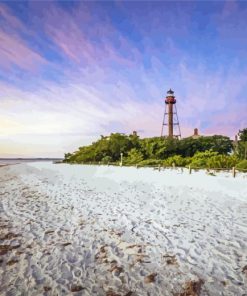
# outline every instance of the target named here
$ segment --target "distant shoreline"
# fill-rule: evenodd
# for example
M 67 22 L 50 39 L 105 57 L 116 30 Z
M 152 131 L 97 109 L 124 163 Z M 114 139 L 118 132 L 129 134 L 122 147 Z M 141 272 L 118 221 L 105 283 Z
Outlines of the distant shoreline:
M 63 159 L 61 158 L 0 158 L 0 166 L 10 165 L 15 164 L 25 163 L 32 162 L 47 162 L 60 161 Z
M 0 158 L 0 162 L 2 160 L 61 160 L 64 158 Z

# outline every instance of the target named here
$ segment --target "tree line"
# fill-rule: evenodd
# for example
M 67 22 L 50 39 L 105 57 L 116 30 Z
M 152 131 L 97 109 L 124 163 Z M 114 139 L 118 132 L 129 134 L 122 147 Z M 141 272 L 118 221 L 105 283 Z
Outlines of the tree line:
M 229 168 L 236 166 L 241 169 L 247 169 L 247 128 L 239 131 L 239 141 L 236 143 L 228 137 L 220 135 L 208 136 L 201 136 L 197 138 L 189 137 L 181 139 L 182 140 L 161 137 L 141 138 L 135 133 L 128 135 L 117 133 L 113 133 L 108 136 L 103 136 L 98 140 L 90 145 L 81 147 L 75 152 L 65 154 L 64 162 L 73 163 L 94 163 L 107 164 L 112 163 L 117 164 L 120 162 L 122 153 L 123 165 L 136 165 L 145 166 L 149 165 L 176 166 L 184 166 L 216 168 Z

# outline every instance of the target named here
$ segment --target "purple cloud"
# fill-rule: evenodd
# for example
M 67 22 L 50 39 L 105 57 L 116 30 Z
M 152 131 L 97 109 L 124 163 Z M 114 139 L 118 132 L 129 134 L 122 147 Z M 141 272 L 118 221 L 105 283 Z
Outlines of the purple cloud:
M 0 74 L 2 78 L 0 98 L 0 130 L 5 142 L 20 141 L 21 134 L 26 142 L 21 144 L 23 149 L 29 146 L 34 136 L 36 142 L 32 147 L 33 151 L 38 151 L 41 142 L 53 136 L 54 141 L 50 148 L 53 154 L 58 141 L 65 151 L 72 150 L 83 144 L 88 144 L 100 134 L 108 134 L 114 131 L 130 133 L 134 130 L 142 130 L 141 136 L 159 136 L 164 112 L 164 99 L 167 89 L 174 88 L 177 99 L 177 108 L 183 136 L 190 136 L 196 126 L 202 134 L 222 133 L 233 137 L 236 132 L 247 125 L 246 118 L 246 64 L 239 56 L 245 56 L 246 42 L 242 38 L 245 9 L 240 7 L 238 3 L 214 4 L 207 13 L 202 15 L 201 4 L 190 3 L 182 5 L 181 3 L 121 3 L 100 5 L 100 3 L 78 3 L 74 6 L 65 9 L 62 3 L 31 2 L 26 22 L 21 21 L 21 14 L 5 5 L 0 5 L 1 24 L 0 35 Z M 233 38 L 228 48 L 227 37 Z M 233 19 L 238 13 L 240 20 Z M 45 148 L 49 156 L 49 145 Z

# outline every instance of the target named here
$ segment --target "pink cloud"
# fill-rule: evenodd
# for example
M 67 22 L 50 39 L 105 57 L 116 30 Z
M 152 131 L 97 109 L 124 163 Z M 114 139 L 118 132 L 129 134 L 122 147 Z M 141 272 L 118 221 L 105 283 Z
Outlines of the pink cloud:
M 26 29 L 22 22 L 12 14 L 11 14 L 10 10 L 5 6 L 6 5 L 0 4 L 0 16 L 7 22 L 8 26 L 8 28 L 18 29 L 22 30 L 26 30 Z
M 208 119 L 210 120 L 210 125 L 209 127 L 205 129 L 205 133 L 212 134 L 224 134 L 233 137 L 233 135 L 237 134 L 238 130 L 242 128 L 246 128 L 247 124 L 246 113 L 247 115 L 247 107 L 245 104 L 236 102 L 235 104 L 234 101 L 230 103 L 226 111 L 225 109 L 223 112 L 211 115 Z
M 24 33 L 33 39 L 34 33 L 19 19 L 15 16 L 13 14 L 7 6 L 0 4 L 0 16 L 2 19 L 0 33 L 0 66 L 1 66 L 9 70 L 13 65 L 15 65 L 21 68 L 32 72 L 36 71 L 39 66 L 47 62 L 42 56 L 29 47 L 25 41 L 20 37 L 19 33 Z
M 0 65 L 8 69 L 13 65 L 16 65 L 23 69 L 31 71 L 35 71 L 40 65 L 46 62 L 44 58 L 37 53 L 30 49 L 18 36 L 14 35 L 10 35 L 5 32 L 0 30 Z
M 66 12 L 56 7 L 51 7 L 47 13 L 44 16 L 45 29 L 47 33 L 52 39 L 59 48 L 70 58 L 76 62 L 80 62 L 83 59 L 90 61 L 93 54 L 93 49 L 91 45 L 87 41 L 84 34 L 80 29 L 74 17 L 70 15 Z M 61 18 L 64 21 L 60 22 Z
M 98 63 L 104 63 L 107 61 L 112 61 L 128 67 L 133 67 L 136 61 L 140 58 L 140 54 L 137 49 L 133 48 L 127 39 L 120 34 L 107 18 L 101 23 L 97 22 L 93 11 L 86 5 L 80 5 L 72 11 L 68 12 L 51 3 L 44 6 L 40 4 L 35 5 L 30 3 L 36 18 L 35 23 L 44 28 L 47 35 L 60 49 L 68 58 L 78 64 L 88 65 Z M 24 41 L 17 37 L 17 30 L 26 34 L 32 38 L 37 38 L 31 28 L 27 28 L 18 18 L 14 16 L 6 6 L 0 4 L 0 15 L 5 21 L 1 35 L 1 41 L 7 44 L 1 47 L 2 55 L 1 64 L 8 68 L 11 64 L 10 61 L 17 64 L 18 66 L 22 65 L 22 68 L 29 69 L 33 61 L 38 59 L 38 54 L 34 52 L 26 46 Z M 23 65 L 21 59 L 21 55 L 13 52 L 13 49 L 7 50 L 17 42 L 23 54 L 25 46 L 28 51 L 24 56 L 30 58 L 30 63 L 25 60 Z M 119 47 L 112 46 L 112 40 L 117 38 L 119 42 Z M 121 55 L 120 51 L 128 52 L 130 56 L 126 57 Z M 46 45 L 51 47 L 51 44 Z M 6 37 L 8 32 L 8 38 Z
M 89 64 L 102 63 L 109 61 L 117 62 L 121 65 L 129 66 L 133 66 L 140 55 L 137 49 L 133 48 L 127 39 L 122 36 L 119 31 L 116 30 L 108 19 L 104 20 L 101 24 L 95 20 L 95 16 L 84 4 L 75 10 L 69 13 L 55 6 L 51 6 L 49 10 L 44 13 L 42 22 L 44 23 L 45 31 L 52 40 L 63 52 L 67 56 L 73 61 L 77 63 Z M 113 39 L 119 41 L 119 46 L 117 47 L 112 44 Z M 130 53 L 130 56 L 124 57 L 120 52 L 122 51 Z M 59 22 L 62 18 L 63 22 Z

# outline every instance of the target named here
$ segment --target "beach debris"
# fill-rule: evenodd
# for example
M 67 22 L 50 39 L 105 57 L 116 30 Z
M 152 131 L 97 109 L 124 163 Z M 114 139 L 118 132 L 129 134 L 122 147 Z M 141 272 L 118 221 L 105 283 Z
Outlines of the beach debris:
M 9 261 L 6 263 L 8 266 L 11 266 L 19 262 L 18 260 L 13 259 Z
M 128 249 L 135 249 L 135 251 L 139 254 L 143 253 L 144 246 L 143 245 L 135 244 L 134 245 L 130 245 L 125 248 Z
M 4 255 L 8 253 L 10 251 L 14 249 L 16 249 L 20 247 L 22 245 L 18 244 L 13 246 L 11 245 L 0 245 L 0 255 Z
M 201 289 L 204 283 L 205 282 L 201 279 L 197 280 L 191 281 L 186 282 L 184 288 L 182 292 L 178 294 L 175 295 L 177 296 L 199 296 L 201 292 Z
M 30 188 L 26 186 L 21 188 L 22 191 L 27 190 L 31 189 Z
M 127 249 L 138 248 L 142 248 L 142 245 L 138 244 L 132 244 L 134 245 L 130 245 L 125 248 Z
M 72 244 L 69 242 L 65 242 L 67 243 L 62 243 L 62 246 L 66 247 L 67 246 Z
M 110 271 L 114 273 L 115 276 L 119 276 L 122 271 L 123 273 L 123 268 L 119 266 L 115 266 L 111 268 Z
M 134 264 L 137 263 L 151 263 L 151 261 L 147 261 L 143 259 L 146 257 L 150 257 L 148 255 L 142 254 L 137 254 L 136 257 Z
M 155 282 L 155 281 L 157 274 L 158 273 L 153 273 L 145 277 L 144 281 L 146 284 Z
M 111 229 L 109 233 L 112 235 L 115 235 L 119 237 L 121 237 L 122 236 L 124 232 L 122 231 L 117 231 L 113 229 L 112 230 Z M 106 231 L 108 231 L 107 229 Z
M 101 246 L 100 249 L 101 254 L 102 253 L 106 253 L 105 247 L 106 249 L 107 245 L 103 246 Z
M 242 272 L 243 273 L 247 276 L 247 265 L 243 267 Z
M 95 255 L 95 259 L 100 261 L 104 263 L 108 263 L 107 258 L 107 253 L 106 249 L 107 245 L 103 246 L 101 246 L 99 252 Z
M 7 228 L 10 226 L 6 224 L 2 224 L 1 226 L 0 224 L 0 228 L 4 228 L 2 229 Z
M 118 265 L 117 261 L 116 260 L 112 260 L 111 263 L 111 268 L 108 270 L 111 272 L 116 276 L 119 276 L 123 271 L 123 267 L 119 266 Z
M 14 238 L 22 236 L 19 234 L 17 234 L 10 232 L 6 234 L 5 235 L 0 237 L 0 240 L 10 240 Z
M 134 234 L 134 229 L 138 226 L 136 225 L 134 225 L 131 229 L 131 230 Z
M 77 292 L 81 291 L 85 289 L 85 287 L 83 287 L 80 285 L 72 285 L 70 289 L 71 292 Z
M 19 256 L 22 254 L 24 254 L 24 252 L 22 251 L 18 251 L 15 253 L 18 257 Z
M 48 234 L 54 233 L 54 230 L 49 230 L 45 232 L 46 236 Z
M 177 259 L 176 259 L 175 255 L 166 255 L 162 256 L 164 257 L 167 264 L 170 265 L 178 265 Z
M 86 221 L 83 219 L 79 219 L 78 225 L 81 226 L 85 226 L 86 225 Z
M 111 290 L 107 292 L 106 291 L 106 296 L 121 296 L 121 294 L 119 294 Z
M 47 292 L 51 290 L 52 288 L 48 286 L 44 286 L 43 288 L 45 292 Z

